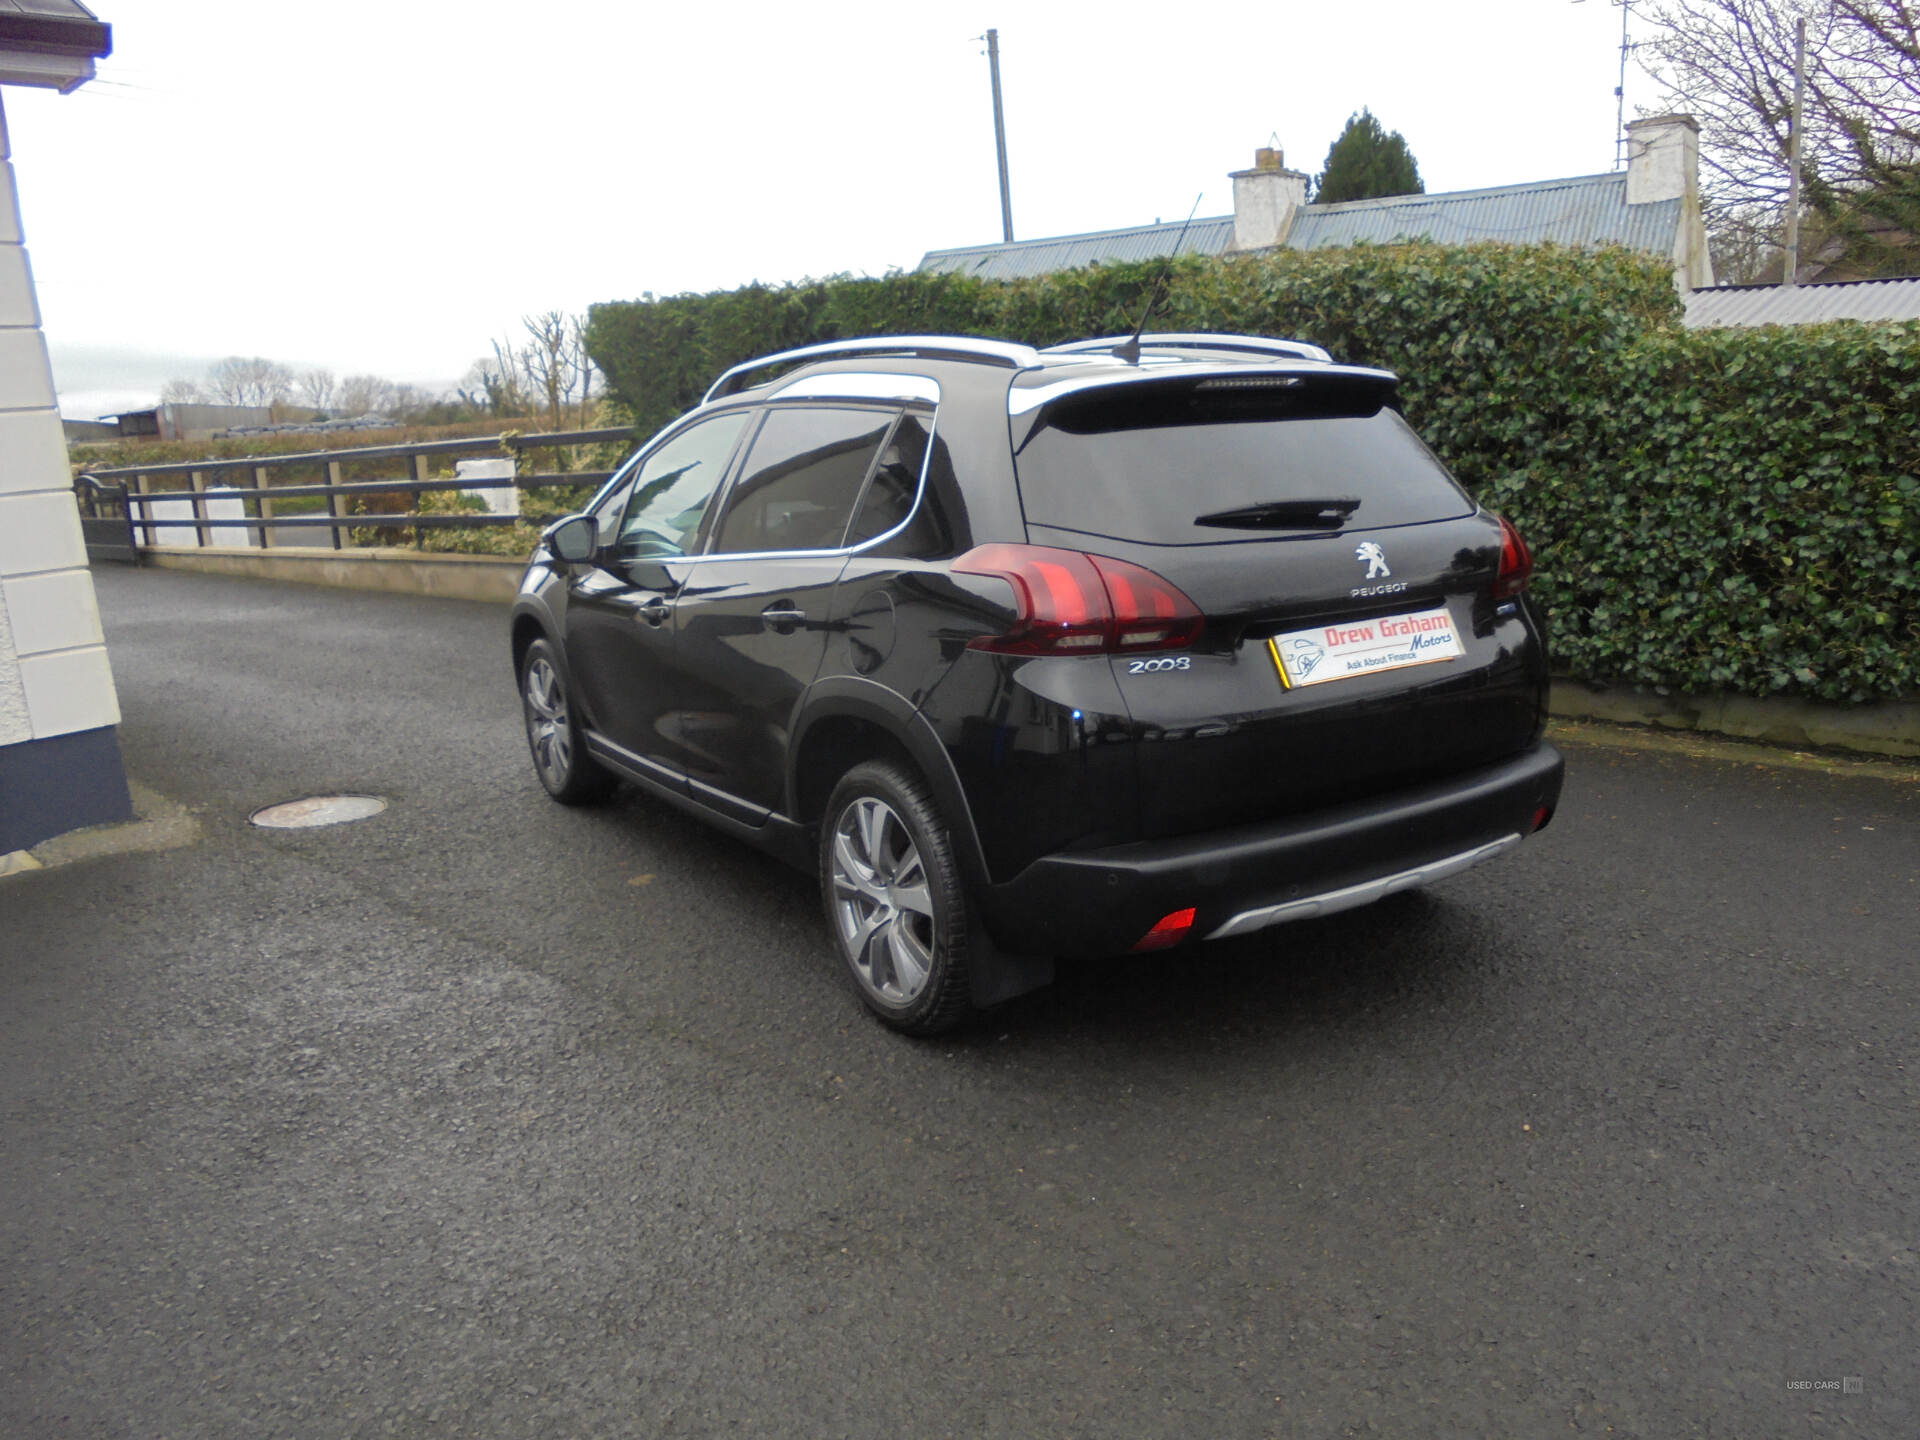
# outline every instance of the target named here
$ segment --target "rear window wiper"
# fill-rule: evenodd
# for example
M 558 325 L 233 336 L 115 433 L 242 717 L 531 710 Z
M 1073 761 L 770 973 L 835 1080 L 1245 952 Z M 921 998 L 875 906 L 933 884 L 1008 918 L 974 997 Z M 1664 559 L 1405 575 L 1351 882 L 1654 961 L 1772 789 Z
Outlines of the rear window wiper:
M 1339 529 L 1361 507 L 1361 501 L 1353 496 L 1264 502 L 1196 516 L 1193 524 L 1221 528 L 1262 529 L 1298 528 L 1321 529 Z

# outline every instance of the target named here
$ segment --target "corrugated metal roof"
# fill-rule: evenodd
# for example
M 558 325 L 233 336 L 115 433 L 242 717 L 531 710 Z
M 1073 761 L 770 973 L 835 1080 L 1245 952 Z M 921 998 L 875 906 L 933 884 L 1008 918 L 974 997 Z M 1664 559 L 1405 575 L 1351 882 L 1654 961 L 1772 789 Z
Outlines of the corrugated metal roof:
M 929 251 L 918 266 L 921 271 L 963 273 L 997 281 L 1041 275 L 1102 262 L 1149 260 L 1172 254 L 1184 221 L 1078 235 Z M 1179 246 L 1179 254 L 1220 254 L 1231 245 L 1234 228 L 1233 215 L 1193 220 Z
M 1296 214 L 1286 242 L 1289 248 L 1305 250 L 1420 238 L 1446 244 L 1556 242 L 1579 246 L 1617 244 L 1664 255 L 1674 251 L 1682 203 L 1677 199 L 1630 206 L 1626 202 L 1626 174 L 1621 172 L 1470 191 L 1395 197 L 1302 207 Z
M 11 12 L 40 16 L 94 21 L 98 18 L 79 0 L 0 0 L 0 14 Z
M 1767 285 L 1726 286 L 1692 291 L 1685 298 L 1684 325 L 1693 328 L 1804 324 L 1841 320 L 1880 321 L 1920 320 L 1920 276 L 1889 279 L 1808 284 L 1795 286 Z
M 1573 245 L 1618 244 L 1666 256 L 1674 251 L 1682 205 L 1678 199 L 1628 206 L 1625 173 L 1621 172 L 1487 189 L 1304 206 L 1297 211 L 1284 245 L 1298 251 L 1417 238 L 1457 245 L 1487 240 L 1521 244 L 1552 241 Z M 1153 259 L 1170 253 L 1181 226 L 1171 223 L 1053 238 L 931 251 L 919 263 L 922 271 L 959 272 L 1000 280 L 1050 273 L 1100 262 Z M 1232 246 L 1233 216 L 1194 220 L 1179 253 L 1220 254 Z

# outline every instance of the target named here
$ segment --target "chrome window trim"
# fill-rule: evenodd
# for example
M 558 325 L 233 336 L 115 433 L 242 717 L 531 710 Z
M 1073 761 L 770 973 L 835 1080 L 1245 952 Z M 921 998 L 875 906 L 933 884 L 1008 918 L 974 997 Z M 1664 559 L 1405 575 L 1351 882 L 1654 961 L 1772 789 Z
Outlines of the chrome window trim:
M 882 544 L 904 532 L 913 522 L 922 506 L 938 433 L 938 409 L 928 416 L 928 442 L 913 501 L 905 518 L 894 527 L 855 546 L 843 546 L 830 549 L 809 549 L 763 552 L 741 552 L 707 553 L 673 558 L 668 563 L 675 565 L 696 565 L 714 561 L 759 560 L 828 557 L 850 558 Z M 902 410 L 900 418 L 917 413 L 911 410 Z
M 755 358 L 729 369 L 713 383 L 701 401 L 702 407 L 742 391 L 746 376 L 775 365 L 846 357 L 899 355 L 914 358 L 937 357 L 984 360 L 1021 370 L 1039 365 L 1039 352 L 1027 345 L 972 337 L 938 336 L 883 336 L 828 342 Z
M 883 372 L 829 372 L 801 377 L 767 398 L 768 402 L 800 398 L 899 401 L 920 401 L 938 406 L 942 387 L 932 377 L 912 374 L 891 374 Z
M 1199 378 L 1245 377 L 1263 374 L 1282 376 L 1335 376 L 1397 382 L 1393 372 L 1366 367 L 1322 364 L 1310 361 L 1254 366 L 1242 364 L 1209 365 L 1196 363 L 1179 366 L 1178 370 L 1162 369 L 1131 373 L 1068 377 L 1041 385 L 1012 387 L 1009 392 L 1008 413 L 1013 417 L 1024 415 L 1068 394 L 1104 387 L 1120 387 L 1157 381 L 1174 374 Z

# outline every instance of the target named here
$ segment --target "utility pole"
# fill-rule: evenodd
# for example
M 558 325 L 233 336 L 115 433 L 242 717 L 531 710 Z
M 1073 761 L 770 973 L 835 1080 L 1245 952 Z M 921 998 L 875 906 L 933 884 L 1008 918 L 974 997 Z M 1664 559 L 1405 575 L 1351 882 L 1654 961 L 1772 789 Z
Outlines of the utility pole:
M 1805 53 L 1806 21 L 1803 17 L 1796 22 L 1795 88 L 1791 119 L 1789 154 L 1790 171 L 1785 232 L 1785 258 L 1782 285 L 1796 286 L 1799 257 L 1799 226 L 1801 157 L 1805 76 Z
M 997 29 L 990 28 L 986 33 L 990 65 L 1004 241 L 1010 244 L 1014 238 L 1011 215 L 1008 167 L 1000 74 Z

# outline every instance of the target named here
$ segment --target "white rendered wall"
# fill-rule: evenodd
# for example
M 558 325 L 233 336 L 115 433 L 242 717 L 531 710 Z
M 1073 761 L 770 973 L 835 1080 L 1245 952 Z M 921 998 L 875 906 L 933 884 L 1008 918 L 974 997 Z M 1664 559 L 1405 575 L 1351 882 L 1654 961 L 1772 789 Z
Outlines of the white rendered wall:
M 204 492 L 203 511 L 205 518 L 212 520 L 241 520 L 245 518 L 244 502 L 215 490 Z M 142 509 L 155 520 L 193 521 L 197 518 L 192 499 L 155 501 Z M 154 545 L 187 548 L 198 547 L 200 530 L 191 528 L 168 526 L 154 529 L 152 533 Z M 241 526 L 206 527 L 212 547 L 246 547 L 253 543 L 251 529 Z
M 513 457 L 458 460 L 455 464 L 455 477 L 461 479 L 513 479 L 516 473 L 516 463 Z M 465 490 L 460 493 L 481 499 L 492 514 L 520 515 L 520 493 L 517 488 L 487 489 Z
M 1712 286 L 1713 274 L 1699 196 L 1698 175 L 1698 126 L 1691 116 L 1666 115 L 1629 122 L 1626 200 L 1631 205 L 1678 199 L 1681 203 L 1681 220 L 1677 230 L 1673 256 L 1676 284 L 1682 292 Z
M 22 233 L 4 113 L 0 109 L 0 747 L 119 724 L 120 716 L 71 487 L 66 451 Z

